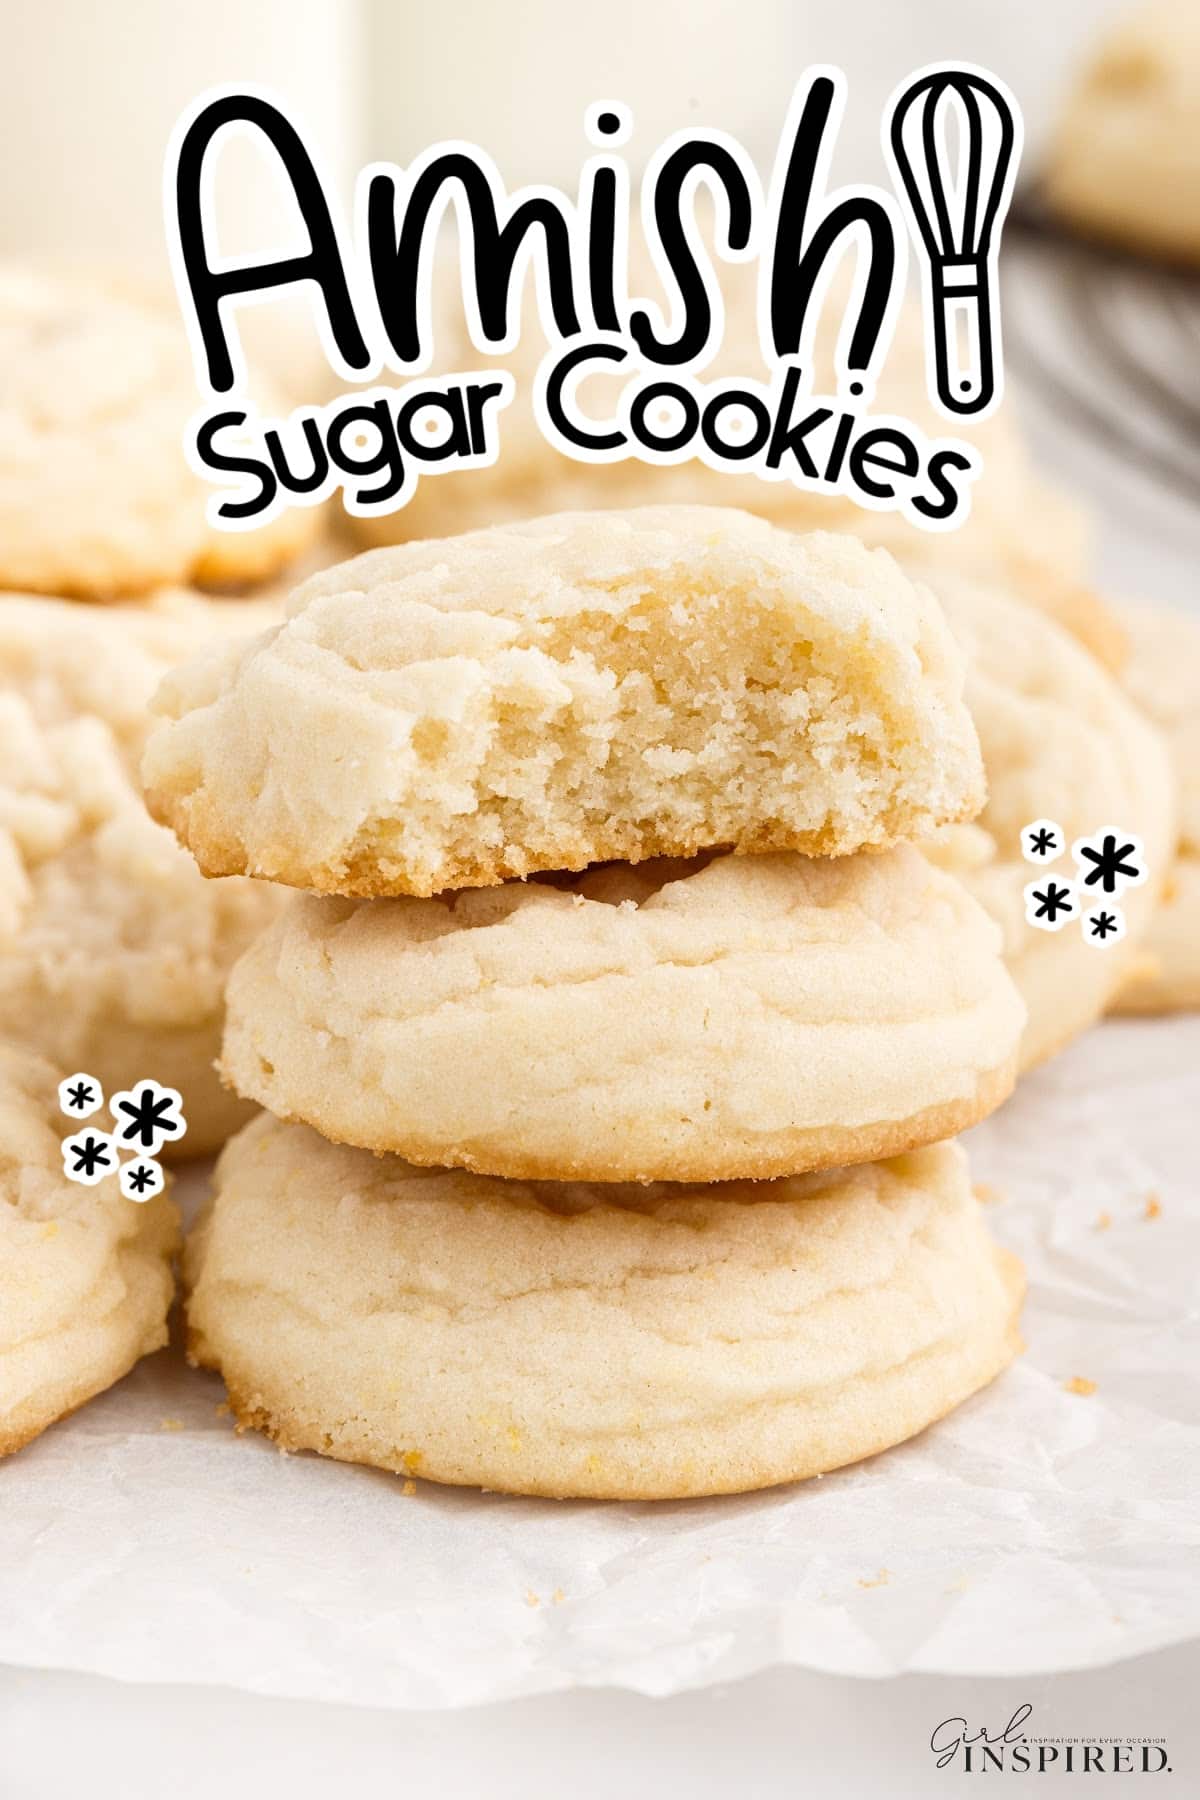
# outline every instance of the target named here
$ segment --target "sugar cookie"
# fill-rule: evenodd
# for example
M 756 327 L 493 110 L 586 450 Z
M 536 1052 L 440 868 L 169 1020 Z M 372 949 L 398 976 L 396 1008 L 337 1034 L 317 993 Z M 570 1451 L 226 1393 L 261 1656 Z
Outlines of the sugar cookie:
M 365 901 L 301 896 L 240 961 L 229 983 L 223 1069 L 236 1088 L 278 1116 L 303 1120 L 334 1140 L 500 1176 L 608 1181 L 762 1178 L 891 1154 L 950 1135 L 993 1110 L 1011 1089 L 1024 1010 L 1000 959 L 1000 932 L 958 883 L 904 845 L 882 854 L 816 860 L 791 854 L 601 867 L 567 882 L 533 881 L 427 899 Z
M 692 854 L 711 845 L 838 854 L 911 836 L 941 820 L 972 816 L 983 795 L 976 743 L 960 694 L 962 662 L 936 605 L 886 557 L 847 537 L 791 535 L 730 509 L 652 508 L 625 514 L 577 514 L 370 553 L 310 579 L 292 595 L 287 624 L 244 647 L 222 649 L 171 674 L 157 701 L 169 720 L 151 737 L 143 769 L 152 812 L 175 829 L 208 874 L 249 873 L 321 892 L 421 895 L 603 861 Z
M 992 1379 L 1019 1349 L 1016 1317 L 1024 1281 L 1015 1258 L 990 1243 L 959 1147 L 946 1143 L 883 1163 L 763 1184 L 635 1187 L 506 1183 L 457 1171 L 431 1171 L 327 1143 L 310 1130 L 262 1116 L 227 1146 L 217 1170 L 215 1199 L 186 1250 L 191 1355 L 224 1375 L 236 1416 L 281 1444 L 441 1481 L 531 1494 L 647 1499 L 735 1492 L 803 1478 L 880 1451 L 918 1432 Z
M 0 1041 L 0 1456 L 17 1450 L 53 1422 L 117 1381 L 137 1360 L 167 1342 L 166 1317 L 173 1293 L 171 1258 L 178 1241 L 178 1211 L 165 1193 L 138 1204 L 123 1197 L 114 1174 L 91 1186 L 66 1180 L 59 1141 L 73 1129 L 57 1105 L 60 1074 L 34 1055 Z
M 1123 677 L 1128 694 L 1164 732 L 1180 789 L 1180 837 L 1177 857 L 1169 872 L 1160 905 L 1143 940 L 1143 966 L 1117 996 L 1115 1010 L 1130 1012 L 1163 1012 L 1200 1007 L 1200 621 L 1193 615 L 1146 605 L 1124 607 L 1120 614 L 1133 649 Z
M 188 466 L 183 449 L 185 428 L 201 403 L 187 341 L 179 318 L 128 283 L 9 266 L 0 268 L 0 587 L 99 599 L 139 594 L 166 583 L 194 580 L 222 585 L 260 579 L 276 569 L 311 540 L 318 526 L 314 510 L 291 510 L 262 530 L 233 533 L 213 531 L 204 514 L 210 489 Z
M 174 594 L 151 607 L 86 608 L 50 599 L 0 595 L 0 1033 L 68 1068 L 95 1074 L 111 1092 L 150 1077 L 183 1093 L 189 1128 L 179 1153 L 194 1156 L 215 1148 L 250 1112 L 220 1085 L 213 1067 L 220 1043 L 225 978 L 234 960 L 284 903 L 275 889 L 241 880 L 208 884 L 169 833 L 149 820 L 138 789 L 136 764 L 149 722 L 148 697 L 172 661 L 240 626 L 243 633 L 276 614 L 266 604 L 218 602 Z
M 1050 206 L 1075 226 L 1126 247 L 1193 262 L 1200 260 L 1200 134 L 1195 123 L 1200 112 L 1200 13 L 1178 0 L 1144 0 L 1124 13 L 1103 40 L 1069 102 L 1050 155 L 1044 186 Z
M 1099 1018 L 1134 966 L 1173 855 L 1175 836 L 1175 783 L 1162 738 L 1136 711 L 1109 674 L 1054 623 L 1008 596 L 946 575 L 938 579 L 937 593 L 968 657 L 967 698 L 983 749 L 990 797 L 976 824 L 946 832 L 933 853 L 959 874 L 1003 929 L 1006 960 L 1029 1011 L 1020 1062 L 1027 1068 L 1059 1048 Z M 1119 944 L 1099 948 L 1087 942 L 1077 921 L 1052 934 L 1026 922 L 1023 890 L 1040 871 L 1022 859 L 1020 829 L 1040 817 L 1060 825 L 1068 845 L 1107 826 L 1133 831 L 1143 839 L 1151 880 L 1122 894 L 1128 936 Z M 1069 856 L 1040 873 L 1072 878 L 1076 873 Z

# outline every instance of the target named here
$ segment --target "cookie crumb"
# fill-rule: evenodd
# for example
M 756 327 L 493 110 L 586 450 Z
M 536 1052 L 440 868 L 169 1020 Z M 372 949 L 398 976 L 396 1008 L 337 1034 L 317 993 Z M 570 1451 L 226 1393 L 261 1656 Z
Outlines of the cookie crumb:
M 982 1204 L 986 1205 L 999 1203 L 1003 1198 L 1002 1193 L 994 1186 L 986 1182 L 974 1183 L 973 1191 L 976 1199 Z
M 552 1604 L 557 1606 L 562 1604 L 566 1597 L 562 1587 L 556 1587 L 553 1592 L 551 1598 Z
M 1077 1375 L 1072 1377 L 1063 1383 L 1064 1391 L 1080 1396 L 1087 1397 L 1093 1395 L 1097 1390 L 1097 1383 L 1090 1379 Z
M 1103 1232 L 1109 1230 L 1112 1224 L 1112 1215 L 1107 1211 L 1102 1211 L 1097 1217 L 1094 1223 L 1094 1229 L 1098 1232 Z
M 160 1431 L 181 1431 L 184 1427 L 184 1423 L 182 1419 L 172 1416 L 166 1416 L 161 1419 L 159 1427 Z
M 222 1418 L 230 1415 L 232 1411 L 231 1403 L 227 1399 L 215 1405 L 214 1411 L 217 1418 Z
M 886 1568 L 881 1568 L 874 1578 L 859 1578 L 857 1584 L 861 1589 L 871 1589 L 889 1585 L 891 1576 L 890 1570 Z
M 1143 1215 L 1144 1220 L 1148 1222 L 1158 1219 L 1162 1213 L 1162 1206 L 1160 1198 L 1156 1192 L 1151 1192 L 1146 1199 Z
M 402 1485 L 401 1492 L 404 1497 L 411 1497 L 415 1495 L 417 1490 L 415 1481 L 410 1478 L 406 1478 Z
M 525 1604 L 532 1609 L 539 1607 L 541 1602 L 540 1597 L 534 1590 L 530 1589 L 525 1593 Z

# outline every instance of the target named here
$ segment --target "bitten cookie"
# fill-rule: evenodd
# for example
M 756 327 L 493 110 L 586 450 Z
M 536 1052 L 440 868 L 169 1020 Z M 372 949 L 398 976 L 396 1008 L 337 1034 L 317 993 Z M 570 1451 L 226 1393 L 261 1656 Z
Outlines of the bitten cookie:
M 137 1360 L 167 1342 L 166 1317 L 173 1293 L 171 1258 L 178 1242 L 178 1211 L 165 1194 L 140 1204 L 123 1197 L 115 1174 L 90 1187 L 66 1180 L 59 1141 L 74 1128 L 58 1109 L 58 1074 L 37 1056 L 0 1041 L 0 1456 L 16 1451 L 45 1428 L 118 1380 Z
M 198 1156 L 218 1146 L 249 1114 L 249 1108 L 221 1087 L 213 1066 L 219 1050 L 225 978 L 235 959 L 280 909 L 284 897 L 265 885 L 240 880 L 208 884 L 169 833 L 148 819 L 140 793 L 135 768 L 149 722 L 148 697 L 172 661 L 241 626 L 242 633 L 275 614 L 264 604 L 209 601 L 175 594 L 148 608 L 84 609 L 64 601 L 0 595 L 0 1034 L 31 1047 L 68 1069 L 92 1072 L 110 1092 L 149 1077 L 181 1091 L 189 1124 L 178 1154 Z
M 1163 1012 L 1200 1007 L 1200 618 L 1167 609 L 1142 605 L 1123 608 L 1121 614 L 1133 651 L 1123 677 L 1129 695 L 1164 732 L 1180 789 L 1180 836 L 1178 854 L 1170 869 L 1159 906 L 1146 933 L 1138 972 L 1116 997 L 1116 1011 Z
M 730 509 L 670 508 L 571 515 L 367 554 L 302 584 L 282 628 L 174 671 L 157 700 L 168 721 L 151 738 L 143 767 L 152 812 L 175 829 L 208 874 L 247 872 L 323 893 L 420 895 L 602 861 L 690 855 L 710 846 L 839 854 L 912 836 L 942 820 L 972 816 L 983 796 L 976 741 L 961 699 L 962 661 L 935 603 L 886 557 L 847 537 L 791 535 Z
M 1021 1267 L 987 1237 L 959 1147 L 945 1143 L 886 1163 L 757 1185 L 623 1187 L 508 1183 L 454 1171 L 430 1171 L 327 1143 L 310 1130 L 262 1116 L 226 1148 L 218 1168 L 216 1197 L 186 1250 L 191 1355 L 223 1373 L 238 1420 L 265 1429 L 281 1444 L 440 1481 L 546 1496 L 653 1499 L 735 1492 L 803 1478 L 877 1452 L 918 1432 L 993 1378 L 1017 1352 Z
M 291 510 L 260 531 L 214 532 L 205 517 L 210 488 L 188 467 L 183 448 L 185 428 L 201 403 L 183 327 L 167 308 L 111 281 L 8 266 L 0 269 L 0 587 L 99 599 L 135 595 L 171 582 L 241 583 L 266 577 L 312 540 L 318 524 L 314 510 Z
M 1125 12 L 1105 38 L 1069 102 L 1050 157 L 1045 183 L 1048 202 L 1062 217 L 1079 228 L 1129 248 L 1195 263 L 1200 255 L 1200 13 L 1184 0 L 1146 0 Z
M 1139 715 L 1109 674 L 1052 622 L 1007 595 L 947 577 L 939 579 L 937 593 L 968 658 L 967 698 L 983 749 L 990 795 L 976 825 L 951 829 L 931 851 L 958 874 L 1002 927 L 1006 960 L 1030 1015 L 1020 1051 L 1024 1069 L 1060 1048 L 1099 1018 L 1136 964 L 1175 850 L 1175 780 L 1161 735 Z M 1132 831 L 1143 839 L 1151 879 L 1121 896 L 1128 932 L 1122 943 L 1100 947 L 1087 942 L 1077 922 L 1050 934 L 1025 920 L 1023 890 L 1040 872 L 1021 857 L 1021 828 L 1044 817 L 1062 826 L 1067 844 L 1108 826 Z M 1040 873 L 1074 876 L 1069 858 Z
M 882 854 L 815 860 L 791 854 L 601 867 L 569 881 L 515 883 L 436 898 L 361 902 L 301 896 L 239 963 L 229 983 L 223 1069 L 239 1092 L 338 1141 L 496 1175 L 597 1181 L 700 1180 L 771 1176 L 890 1155 L 953 1134 L 993 1110 L 1011 1089 L 1024 1010 L 1000 959 L 1000 932 L 960 885 L 905 845 Z

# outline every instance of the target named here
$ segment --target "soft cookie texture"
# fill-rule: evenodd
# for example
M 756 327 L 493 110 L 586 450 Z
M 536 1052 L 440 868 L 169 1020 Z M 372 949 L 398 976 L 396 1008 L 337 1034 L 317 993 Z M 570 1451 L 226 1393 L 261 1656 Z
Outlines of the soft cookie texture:
M 1147 0 L 1127 10 L 1105 37 L 1067 107 L 1048 165 L 1044 189 L 1051 206 L 1073 225 L 1123 246 L 1196 263 L 1200 257 L 1200 12 L 1186 0 Z
M 262 1116 L 227 1146 L 217 1170 L 215 1198 L 186 1249 L 191 1355 L 223 1373 L 238 1420 L 267 1430 L 280 1444 L 445 1482 L 531 1494 L 646 1499 L 736 1492 L 807 1477 L 879 1451 L 918 1432 L 992 1379 L 1018 1351 L 1019 1264 L 987 1238 L 960 1148 L 946 1143 L 887 1162 L 764 1184 L 635 1187 L 509 1183 L 456 1171 L 431 1171 L 327 1143 L 310 1130 Z
M 977 824 L 950 829 L 932 852 L 960 875 L 1003 930 L 1006 959 L 1030 1015 L 1021 1047 L 1021 1067 L 1029 1067 L 1061 1047 L 1099 1018 L 1136 964 L 1173 856 L 1176 830 L 1175 780 L 1161 735 L 1136 711 L 1110 675 L 1055 624 L 1009 596 L 945 576 L 937 592 L 968 657 L 967 699 L 982 745 L 990 792 Z M 1142 837 L 1151 878 L 1120 897 L 1128 934 L 1120 944 L 1100 947 L 1087 942 L 1077 921 L 1049 934 L 1025 920 L 1023 889 L 1040 874 L 1074 877 L 1069 847 L 1075 839 L 1109 826 Z M 1042 817 L 1060 824 L 1069 848 L 1064 860 L 1040 871 L 1021 858 L 1021 828 Z
M 370 553 L 306 581 L 291 598 L 287 624 L 242 648 L 223 649 L 172 674 L 157 701 L 169 720 L 151 739 L 143 766 L 151 808 L 193 851 L 207 874 L 246 872 L 325 893 L 421 895 L 603 861 L 690 855 L 710 846 L 839 854 L 912 836 L 942 820 L 972 816 L 983 797 L 977 743 L 961 699 L 962 661 L 935 603 L 884 554 L 824 533 L 798 538 L 728 508 L 649 508 L 625 514 L 577 514 Z
M 1000 932 L 960 885 L 905 845 L 881 854 L 817 860 L 791 854 L 601 867 L 571 881 L 533 881 L 427 899 L 366 901 L 301 896 L 239 963 L 229 983 L 223 1069 L 238 1090 L 280 1116 L 304 1120 L 334 1140 L 497 1175 L 598 1181 L 701 1180 L 772 1176 L 888 1155 L 948 1136 L 991 1111 L 1010 1090 L 1025 1011 L 1000 959 Z
M 262 530 L 217 533 L 206 521 L 209 488 L 188 466 L 183 449 L 186 426 L 201 404 L 183 325 L 166 307 L 128 285 L 98 277 L 0 266 L 0 587 L 101 599 L 139 594 L 160 585 L 189 580 L 223 585 L 265 578 L 311 540 L 318 525 L 313 510 L 291 510 Z M 265 411 L 272 411 L 271 396 L 262 394 Z
M 1133 650 L 1122 679 L 1129 694 L 1165 734 L 1179 786 L 1180 830 L 1178 853 L 1164 886 L 1162 899 L 1143 942 L 1144 955 L 1137 971 L 1116 997 L 1116 1010 L 1135 1012 L 1163 1012 L 1200 1007 L 1200 618 L 1167 609 L 1140 604 L 1122 609 L 1121 616 Z
M 33 1054 L 0 1041 L 0 1456 L 14 1452 L 56 1420 L 121 1378 L 140 1357 L 166 1344 L 166 1317 L 173 1293 L 171 1258 L 178 1241 L 178 1210 L 165 1194 L 140 1204 L 124 1199 L 114 1175 L 91 1187 L 66 1181 L 59 1140 L 74 1128 L 57 1107 L 59 1073 Z
M 172 661 L 231 631 L 251 629 L 275 614 L 266 604 L 221 602 L 174 594 L 147 608 L 84 609 L 65 601 L 0 595 L 0 1034 L 31 1047 L 68 1069 L 91 1072 L 111 1092 L 148 1077 L 181 1091 L 189 1124 L 178 1155 L 200 1155 L 218 1146 L 251 1111 L 220 1085 L 213 1066 L 219 1050 L 225 979 L 233 962 L 280 909 L 284 897 L 269 887 L 241 880 L 208 884 L 169 833 L 148 818 L 135 769 L 149 723 L 148 698 Z

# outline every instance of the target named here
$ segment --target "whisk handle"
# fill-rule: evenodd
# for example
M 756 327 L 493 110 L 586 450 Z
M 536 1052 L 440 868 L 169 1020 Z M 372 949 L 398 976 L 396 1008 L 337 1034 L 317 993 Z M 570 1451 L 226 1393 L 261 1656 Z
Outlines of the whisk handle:
M 987 407 L 994 393 L 991 312 L 991 292 L 986 258 L 931 258 L 931 275 L 935 362 L 935 377 L 939 398 L 948 411 L 968 416 Z M 965 354 L 960 353 L 965 338 Z

